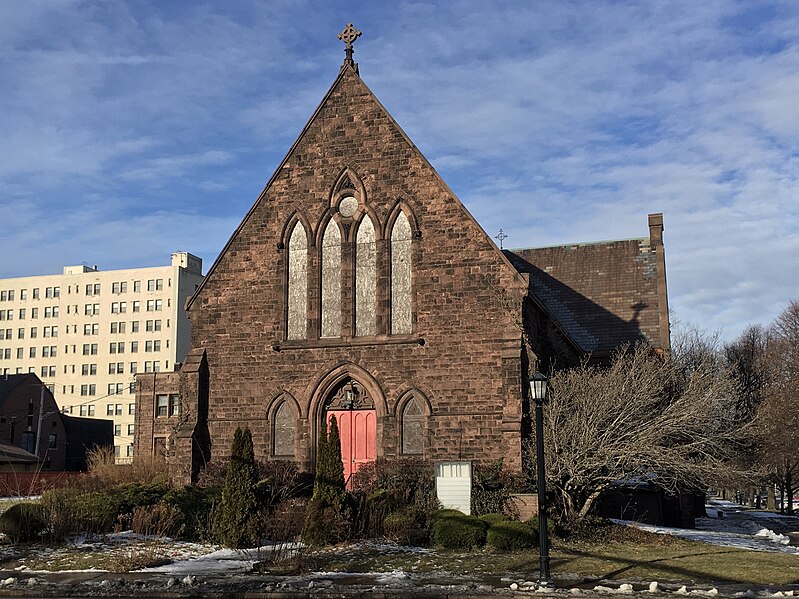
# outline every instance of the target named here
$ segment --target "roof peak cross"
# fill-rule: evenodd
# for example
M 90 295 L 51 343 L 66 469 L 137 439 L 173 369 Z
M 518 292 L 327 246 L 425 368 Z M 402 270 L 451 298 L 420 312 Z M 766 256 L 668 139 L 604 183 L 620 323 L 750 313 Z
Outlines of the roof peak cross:
M 357 38 L 361 36 L 362 32 L 356 29 L 350 22 L 346 26 L 338 36 L 339 39 L 346 43 L 345 52 L 346 56 L 345 63 L 356 69 L 356 65 L 353 60 L 353 42 L 357 40 Z

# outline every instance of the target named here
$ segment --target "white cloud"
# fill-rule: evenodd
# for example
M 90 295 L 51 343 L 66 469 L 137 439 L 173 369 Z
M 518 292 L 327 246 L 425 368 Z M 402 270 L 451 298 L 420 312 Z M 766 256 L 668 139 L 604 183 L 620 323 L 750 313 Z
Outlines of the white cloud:
M 757 2 L 672 0 L 660 3 L 527 1 L 370 4 L 318 4 L 286 2 L 191 5 L 175 12 L 169 4 L 55 2 L 0 5 L 0 78 L 9 84 L 0 101 L 0 204 L 15 211 L 18 230 L 0 243 L 25 247 L 28 264 L 0 262 L 0 276 L 59 263 L 67 250 L 128 254 L 131 266 L 177 249 L 154 241 L 182 229 L 202 231 L 211 263 L 333 80 L 343 53 L 335 35 L 347 17 L 364 32 L 355 54 L 365 80 L 492 237 L 503 227 L 511 247 L 644 236 L 647 212 L 664 212 L 671 307 L 683 319 L 733 335 L 748 322 L 768 322 L 796 294 L 799 172 L 799 76 L 799 8 L 793 1 Z M 56 221 L 62 247 L 56 252 L 32 223 L 44 214 Z M 183 214 L 166 232 L 150 211 L 164 205 L 180 206 Z M 137 236 L 121 242 L 129 222 L 136 223 Z

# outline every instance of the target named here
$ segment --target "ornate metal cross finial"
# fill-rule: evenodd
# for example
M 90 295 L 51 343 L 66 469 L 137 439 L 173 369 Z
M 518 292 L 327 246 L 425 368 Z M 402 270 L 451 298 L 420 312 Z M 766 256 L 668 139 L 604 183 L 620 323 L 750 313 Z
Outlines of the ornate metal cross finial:
M 500 245 L 500 249 L 504 249 L 503 246 L 503 242 L 508 236 L 504 233 L 502 229 L 500 229 L 498 234 L 499 235 L 495 236 L 495 239 L 499 240 Z
M 363 33 L 358 30 L 349 22 L 347 25 L 338 36 L 338 39 L 342 40 L 346 45 L 345 51 L 346 55 L 345 64 L 349 64 L 351 66 L 355 66 L 353 59 L 353 42 Z

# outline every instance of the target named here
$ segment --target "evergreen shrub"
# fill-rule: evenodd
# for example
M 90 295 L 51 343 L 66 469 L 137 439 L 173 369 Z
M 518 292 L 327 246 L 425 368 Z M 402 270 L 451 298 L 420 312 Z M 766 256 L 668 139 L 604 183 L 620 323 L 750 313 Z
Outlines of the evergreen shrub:
M 509 517 L 504 514 L 500 513 L 491 513 L 480 516 L 479 515 L 479 519 L 484 522 L 491 526 L 496 523 L 503 522 L 507 522 L 511 520 Z
M 43 508 L 39 504 L 29 503 L 17 503 L 8 508 L 0 517 L 0 532 L 4 533 L 13 544 L 36 541 L 47 528 L 47 522 Z
M 259 540 L 258 521 L 258 504 L 256 498 L 256 470 L 251 430 L 237 428 L 231 450 L 231 456 L 220 503 L 214 515 L 213 528 L 215 538 L 225 546 L 233 548 L 243 548 L 255 546 Z
M 448 549 L 470 549 L 476 547 L 481 547 L 485 544 L 487 524 L 475 516 L 464 514 L 456 510 L 441 510 L 433 514 L 432 521 L 432 534 L 433 542 L 436 546 Z
M 318 441 L 313 495 L 307 509 L 302 536 L 303 543 L 320 546 L 332 544 L 345 540 L 350 536 L 352 508 L 351 499 L 345 488 L 339 433 L 336 418 L 331 417 L 329 434 L 323 426 Z
M 489 527 L 487 533 L 487 544 L 495 549 L 502 551 L 511 551 L 530 548 L 537 546 L 538 535 L 537 532 L 537 525 L 532 525 L 527 522 L 514 521 L 506 519 L 492 522 Z
M 179 510 L 181 514 L 183 524 L 179 537 L 184 540 L 195 541 L 207 541 L 213 539 L 212 526 L 212 515 L 214 507 L 219 504 L 221 497 L 221 487 L 214 487 L 185 486 L 171 490 L 163 497 L 163 501 Z

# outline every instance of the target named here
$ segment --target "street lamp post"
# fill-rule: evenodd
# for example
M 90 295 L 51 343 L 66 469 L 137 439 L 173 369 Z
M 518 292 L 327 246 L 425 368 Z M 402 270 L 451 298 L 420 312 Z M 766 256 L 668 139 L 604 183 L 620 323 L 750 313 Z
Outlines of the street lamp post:
M 537 479 L 538 509 L 540 570 L 539 575 L 539 586 L 548 587 L 552 586 L 552 581 L 550 573 L 550 565 L 546 507 L 546 484 L 544 451 L 543 406 L 546 399 L 548 384 L 547 377 L 537 371 L 529 380 L 531 396 L 535 403 L 536 429 Z

